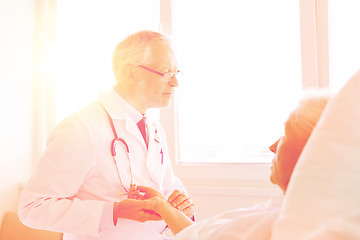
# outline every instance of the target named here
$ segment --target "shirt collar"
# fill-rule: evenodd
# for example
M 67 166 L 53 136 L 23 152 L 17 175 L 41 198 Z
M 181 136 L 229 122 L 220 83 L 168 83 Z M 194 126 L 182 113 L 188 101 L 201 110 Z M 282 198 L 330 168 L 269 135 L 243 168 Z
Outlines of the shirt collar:
M 106 93 L 101 93 L 99 96 L 99 101 L 104 104 L 106 109 L 111 117 L 115 119 L 119 119 L 124 118 L 124 113 L 133 121 L 136 123 L 140 121 L 142 119 L 143 115 L 139 112 L 116 92 L 114 89 L 112 89 Z

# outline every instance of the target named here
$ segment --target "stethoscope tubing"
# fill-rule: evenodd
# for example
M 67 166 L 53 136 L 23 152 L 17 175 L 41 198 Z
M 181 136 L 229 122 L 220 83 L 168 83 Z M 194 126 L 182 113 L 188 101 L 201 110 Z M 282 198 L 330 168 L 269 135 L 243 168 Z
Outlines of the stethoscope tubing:
M 120 144 L 124 147 L 129 165 L 130 177 L 130 187 L 134 184 L 134 180 L 131 162 L 130 157 L 130 150 L 128 145 L 124 139 L 119 137 L 118 137 L 116 129 L 114 125 L 114 123 L 111 117 L 106 109 L 103 104 L 100 103 L 106 113 L 110 123 L 112 130 L 113 133 L 115 137 L 112 141 L 111 143 L 110 150 L 115 164 L 120 181 L 126 193 L 130 192 L 129 191 L 125 186 L 120 173 L 119 170 L 117 162 L 118 162 L 116 150 L 117 143 L 122 143 Z
M 111 146 L 111 153 L 114 158 L 116 155 L 116 148 L 115 150 L 116 143 L 115 145 L 116 141 L 117 141 L 121 142 L 125 148 L 126 149 L 126 153 L 129 155 L 130 153 L 129 148 L 125 140 L 122 138 L 116 137 L 118 138 L 114 138 L 112 141 Z

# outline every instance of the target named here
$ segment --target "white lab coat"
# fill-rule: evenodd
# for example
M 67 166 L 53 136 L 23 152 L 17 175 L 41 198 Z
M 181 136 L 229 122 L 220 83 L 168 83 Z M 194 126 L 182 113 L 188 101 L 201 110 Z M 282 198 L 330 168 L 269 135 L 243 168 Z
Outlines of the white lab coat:
M 186 228 L 177 234 L 173 240 L 253 240 L 270 240 L 272 231 L 272 227 L 280 212 L 283 200 L 283 195 L 270 198 L 267 202 L 258 204 L 250 208 L 241 208 L 228 211 L 208 218 L 200 222 Z
M 46 149 L 40 161 L 36 170 L 25 187 L 20 200 L 19 215 L 22 222 L 31 227 L 64 233 L 64 239 L 104 239 L 108 240 L 133 239 L 163 239 L 162 233 L 167 225 L 162 221 L 150 221 L 143 223 L 125 219 L 118 219 L 117 225 L 113 226 L 112 215 L 112 206 L 114 202 L 126 198 L 124 188 L 120 180 L 119 175 L 128 189 L 130 183 L 129 163 L 124 151 L 120 149 L 119 159 L 115 162 L 109 149 L 114 136 L 107 116 L 99 101 L 104 105 L 114 122 L 119 137 L 123 138 L 129 146 L 131 164 L 135 184 L 156 188 L 167 197 L 176 189 L 186 191 L 179 179 L 173 175 L 164 132 L 159 124 L 154 124 L 148 119 L 149 146 L 147 150 L 141 134 L 136 125 L 123 110 L 119 105 L 119 96 L 112 89 L 110 92 L 101 94 L 98 100 L 61 122 L 52 133 Z

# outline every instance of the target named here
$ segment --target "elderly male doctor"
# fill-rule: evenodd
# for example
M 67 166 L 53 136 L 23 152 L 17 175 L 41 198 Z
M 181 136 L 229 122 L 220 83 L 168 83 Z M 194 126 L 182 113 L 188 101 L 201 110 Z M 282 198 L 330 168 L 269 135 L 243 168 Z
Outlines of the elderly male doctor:
M 113 58 L 113 67 L 117 83 L 109 92 L 100 94 L 98 100 L 61 122 L 51 134 L 47 147 L 34 173 L 25 187 L 20 200 L 19 217 L 24 224 L 33 228 L 42 229 L 64 233 L 64 239 L 104 239 L 151 240 L 164 239 L 163 233 L 166 228 L 164 221 L 148 206 L 146 201 L 130 198 L 127 193 L 138 185 L 153 187 L 165 195 L 175 208 L 192 218 L 194 213 L 191 200 L 187 195 L 184 187 L 179 179 L 174 176 L 169 158 L 165 135 L 159 123 L 152 122 L 146 112 L 148 108 L 168 106 L 175 89 L 178 85 L 178 72 L 176 58 L 168 38 L 158 32 L 142 31 L 128 37 L 117 45 Z

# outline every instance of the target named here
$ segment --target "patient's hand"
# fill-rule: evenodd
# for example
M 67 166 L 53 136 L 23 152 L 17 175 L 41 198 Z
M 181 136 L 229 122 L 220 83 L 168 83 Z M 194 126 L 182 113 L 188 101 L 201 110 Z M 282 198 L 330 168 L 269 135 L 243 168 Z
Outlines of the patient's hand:
M 153 215 L 158 214 L 167 224 L 173 233 L 176 234 L 185 228 L 193 224 L 193 221 L 189 219 L 194 216 L 193 205 L 190 198 L 184 193 L 175 190 L 167 200 L 160 192 L 155 189 L 149 187 L 141 186 L 135 186 L 135 185 L 130 188 L 128 195 L 129 198 L 135 198 L 143 200 L 152 206 Z
M 181 211 L 187 216 L 190 218 L 193 218 L 194 214 L 194 209 L 193 207 L 194 205 L 190 197 L 185 193 L 178 190 L 175 190 L 170 196 L 168 199 L 168 201 L 172 206 Z
M 185 193 L 178 191 L 180 190 L 175 190 L 167 200 L 166 199 L 163 195 L 155 189 L 154 189 L 150 187 L 141 186 L 137 186 L 133 185 L 130 189 L 129 191 L 128 198 L 138 199 L 143 200 L 148 199 L 154 201 L 154 206 L 158 206 L 162 204 L 161 202 L 165 200 L 169 203 L 175 208 L 182 212 L 187 216 L 192 219 L 194 215 L 194 210 L 193 205 L 194 205 L 190 197 Z

